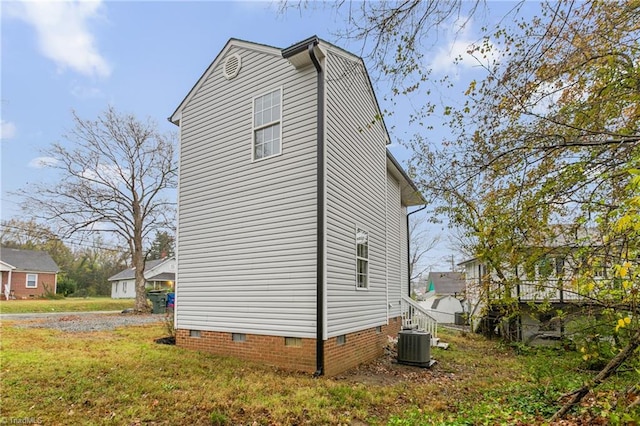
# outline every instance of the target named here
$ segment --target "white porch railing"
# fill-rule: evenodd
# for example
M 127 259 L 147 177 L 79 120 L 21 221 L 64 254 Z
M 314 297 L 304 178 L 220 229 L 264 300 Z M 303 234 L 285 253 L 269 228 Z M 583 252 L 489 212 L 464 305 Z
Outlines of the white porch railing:
M 430 334 L 433 342 L 437 337 L 437 320 L 430 315 L 422 306 L 407 296 L 402 296 L 401 303 L 401 307 L 403 326 L 405 328 L 416 328 L 421 331 L 424 331 Z

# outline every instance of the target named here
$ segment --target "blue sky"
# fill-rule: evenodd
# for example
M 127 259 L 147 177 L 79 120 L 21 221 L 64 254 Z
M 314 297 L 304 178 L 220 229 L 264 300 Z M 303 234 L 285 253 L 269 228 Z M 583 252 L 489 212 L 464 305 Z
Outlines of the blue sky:
M 81 118 L 94 118 L 110 104 L 120 111 L 155 120 L 162 130 L 176 130 L 167 118 L 230 38 L 237 38 L 285 48 L 314 34 L 359 55 L 361 46 L 336 39 L 333 34 L 347 24 L 328 7 L 317 6 L 311 10 L 280 13 L 276 2 L 162 2 L 21 2 L 1 1 L 1 105 L 1 218 L 8 219 L 20 216 L 18 200 L 9 193 L 30 183 L 53 179 L 40 152 L 54 141 L 60 141 L 72 124 L 71 111 L 75 110 Z M 466 72 L 451 69 L 452 57 L 465 50 L 474 37 L 472 21 L 466 29 L 454 36 L 454 31 L 443 33 L 427 57 L 436 72 Z M 396 127 L 398 133 L 404 132 L 403 113 L 386 119 L 388 128 Z M 408 153 L 395 144 L 390 148 L 402 163 L 407 159 Z M 383 87 L 375 89 L 381 102 L 386 94 Z

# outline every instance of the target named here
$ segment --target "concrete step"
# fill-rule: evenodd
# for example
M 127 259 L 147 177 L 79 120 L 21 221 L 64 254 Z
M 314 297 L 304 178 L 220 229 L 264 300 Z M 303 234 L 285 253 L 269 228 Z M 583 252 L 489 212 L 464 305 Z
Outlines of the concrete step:
M 448 349 L 449 345 L 448 343 L 442 342 L 441 342 L 439 337 L 435 337 L 431 339 L 431 347 L 437 347 L 443 349 Z

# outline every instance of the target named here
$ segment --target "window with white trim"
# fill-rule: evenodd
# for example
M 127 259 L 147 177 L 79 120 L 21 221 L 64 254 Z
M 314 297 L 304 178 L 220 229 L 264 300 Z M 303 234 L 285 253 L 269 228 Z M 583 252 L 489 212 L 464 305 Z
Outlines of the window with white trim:
M 369 239 L 368 232 L 358 228 L 356 230 L 356 287 L 360 289 L 367 289 L 369 282 Z
M 26 277 L 26 288 L 37 288 L 37 274 L 27 274 Z
M 266 94 L 253 98 L 253 159 L 258 160 L 281 154 L 281 111 L 282 89 L 281 87 Z

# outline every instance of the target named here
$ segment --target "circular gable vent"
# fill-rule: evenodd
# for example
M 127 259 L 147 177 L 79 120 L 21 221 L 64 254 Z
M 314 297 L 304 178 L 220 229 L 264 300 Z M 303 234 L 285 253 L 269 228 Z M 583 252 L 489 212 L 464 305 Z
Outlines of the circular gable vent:
M 224 77 L 228 80 L 232 79 L 237 76 L 241 68 L 241 58 L 238 54 L 229 55 L 225 60 L 223 64 L 223 73 Z

